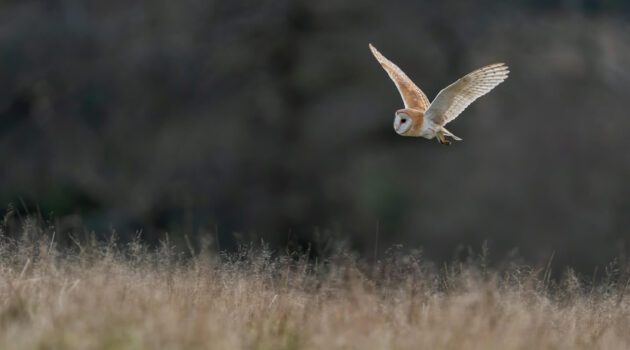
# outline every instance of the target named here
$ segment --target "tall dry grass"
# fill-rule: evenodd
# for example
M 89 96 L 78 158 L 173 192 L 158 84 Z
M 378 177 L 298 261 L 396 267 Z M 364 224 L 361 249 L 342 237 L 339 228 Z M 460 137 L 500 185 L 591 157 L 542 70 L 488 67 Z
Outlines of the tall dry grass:
M 585 284 L 570 270 L 556 284 L 545 271 L 515 265 L 499 270 L 488 269 L 482 259 L 439 267 L 423 262 L 420 253 L 404 253 L 392 248 L 377 264 L 367 264 L 342 249 L 333 250 L 327 257 L 313 260 L 300 253 L 272 252 L 263 246 L 244 246 L 235 254 L 219 254 L 204 248 L 186 257 L 166 244 L 150 250 L 138 240 L 124 244 L 115 241 L 77 240 L 73 249 L 63 249 L 57 246 L 51 236 L 41 235 L 35 238 L 26 233 L 21 239 L 2 238 L 0 246 L 0 349 L 625 349 L 630 348 L 630 299 L 625 292 L 625 285 L 612 273 L 596 285 Z

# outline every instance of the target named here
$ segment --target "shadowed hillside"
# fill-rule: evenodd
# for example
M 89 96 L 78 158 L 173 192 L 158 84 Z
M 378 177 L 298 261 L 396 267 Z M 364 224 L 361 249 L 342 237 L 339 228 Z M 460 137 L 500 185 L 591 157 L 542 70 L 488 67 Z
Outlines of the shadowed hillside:
M 173 241 L 188 236 L 216 235 L 224 248 L 236 248 L 237 238 L 263 238 L 275 247 L 284 247 L 288 239 L 305 245 L 321 232 L 348 238 L 353 250 L 372 255 L 377 237 L 381 248 L 401 242 L 408 248 L 423 246 L 427 257 L 449 261 L 460 246 L 479 246 L 485 239 L 500 258 L 515 248 L 528 262 L 543 263 L 555 252 L 555 261 L 589 273 L 626 251 L 630 204 L 630 143 L 627 93 L 630 89 L 630 7 L 624 1 L 483 1 L 475 5 L 458 1 L 371 3 L 355 1 L 153 1 L 111 1 L 100 3 L 61 1 L 8 1 L 0 4 L 0 206 L 55 219 L 60 237 L 86 227 L 103 233 L 114 227 L 125 239 L 142 229 L 142 237 L 154 243 L 168 231 Z M 508 80 L 469 108 L 448 128 L 465 140 L 446 148 L 433 141 L 398 137 L 392 130 L 393 112 L 403 105 L 392 83 L 367 49 L 369 41 L 404 70 L 430 96 L 474 68 L 498 61 L 507 62 L 512 72 Z

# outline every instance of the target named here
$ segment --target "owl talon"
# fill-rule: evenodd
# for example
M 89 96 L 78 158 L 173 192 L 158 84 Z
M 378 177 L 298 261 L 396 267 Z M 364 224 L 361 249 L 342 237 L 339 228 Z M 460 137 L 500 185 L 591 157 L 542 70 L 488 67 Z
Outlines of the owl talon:
M 442 134 L 438 134 L 437 137 L 439 143 L 447 146 L 451 144 L 451 142 Z

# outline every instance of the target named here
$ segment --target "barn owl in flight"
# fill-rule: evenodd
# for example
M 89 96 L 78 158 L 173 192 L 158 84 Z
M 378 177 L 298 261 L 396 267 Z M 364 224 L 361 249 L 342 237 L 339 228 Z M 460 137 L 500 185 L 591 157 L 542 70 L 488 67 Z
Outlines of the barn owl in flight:
M 447 130 L 444 126 L 453 120 L 478 98 L 486 94 L 508 77 L 508 67 L 502 63 L 491 64 L 473 71 L 440 91 L 431 104 L 426 96 L 407 76 L 400 68 L 386 58 L 373 46 L 369 43 L 369 48 L 395 84 L 403 100 L 405 108 L 395 111 L 394 129 L 398 134 L 404 136 L 423 137 L 429 139 L 436 137 L 441 144 L 450 145 L 450 141 L 446 139 L 447 136 L 459 141 L 462 140 Z

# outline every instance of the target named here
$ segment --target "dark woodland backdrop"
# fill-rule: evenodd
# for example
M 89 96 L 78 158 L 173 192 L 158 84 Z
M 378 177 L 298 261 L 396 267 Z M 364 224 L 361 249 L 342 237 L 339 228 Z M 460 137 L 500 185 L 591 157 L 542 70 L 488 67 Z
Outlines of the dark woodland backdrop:
M 542 263 L 555 251 L 555 261 L 589 271 L 625 254 L 629 245 L 630 206 L 630 2 L 621 0 L 487 1 L 281 1 L 213 0 L 155 1 L 12 0 L 0 2 L 0 205 L 16 217 L 31 212 L 56 223 L 58 234 L 88 229 L 104 236 L 114 228 L 124 239 L 141 229 L 143 238 L 156 243 L 167 231 L 172 239 L 218 237 L 222 247 L 233 248 L 237 239 L 264 239 L 280 250 L 291 240 L 304 245 L 321 233 L 348 240 L 353 250 L 372 256 L 377 230 L 381 249 L 398 242 L 408 248 L 424 247 L 424 255 L 437 260 L 451 259 L 461 246 L 480 247 L 485 240 L 498 258 L 515 251 L 527 262 Z M 432 99 L 440 89 L 477 67 L 501 60 L 509 64 L 512 72 L 509 80 L 471 106 L 449 129 L 465 140 L 446 148 L 435 141 L 398 137 L 392 129 L 393 112 L 403 106 L 395 87 L 367 49 L 369 41 L 403 69 Z

